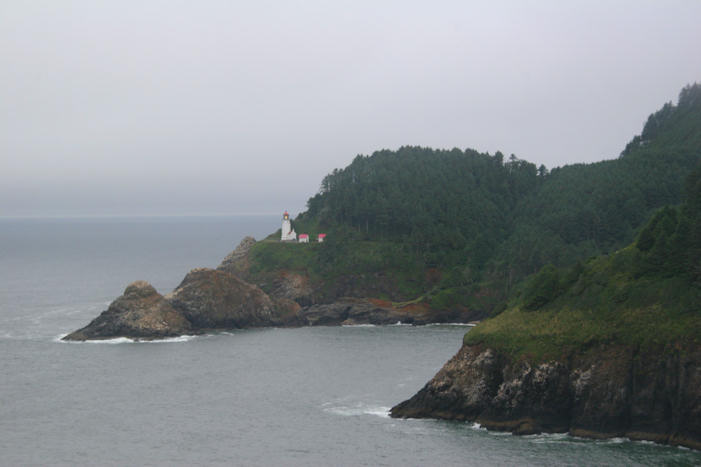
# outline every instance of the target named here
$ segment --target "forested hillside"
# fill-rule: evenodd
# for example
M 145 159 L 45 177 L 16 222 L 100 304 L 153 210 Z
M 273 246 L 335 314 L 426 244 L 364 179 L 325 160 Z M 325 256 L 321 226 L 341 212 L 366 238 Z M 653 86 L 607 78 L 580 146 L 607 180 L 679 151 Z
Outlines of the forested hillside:
M 514 356 L 527 356 L 536 361 L 557 358 L 570 352 L 605 344 L 623 344 L 640 350 L 668 346 L 699 345 L 701 337 L 701 162 L 687 179 L 684 200 L 680 207 L 663 207 L 646 224 L 632 244 L 610 255 L 595 257 L 563 269 L 548 265 L 527 280 L 506 311 L 492 319 L 485 321 L 464 337 L 467 344 L 484 344 Z
M 660 207 L 680 203 L 683 181 L 701 157 L 701 86 L 696 84 L 682 89 L 677 106 L 669 103 L 648 118 L 641 135 L 634 137 L 617 159 L 588 164 L 577 164 L 549 170 L 512 156 L 482 154 L 472 150 L 436 150 L 419 147 L 403 147 L 396 151 L 382 150 L 370 156 L 357 156 L 347 168 L 335 170 L 323 179 L 319 193 L 308 200 L 308 210 L 296 218 L 297 231 L 329 231 L 328 244 L 290 256 L 261 245 L 253 256 L 262 259 L 253 268 L 292 267 L 329 279 L 346 274 L 383 271 L 400 282 L 392 298 L 410 299 L 422 294 L 437 308 L 466 305 L 488 310 L 510 293 L 516 284 L 545 265 L 566 266 L 589 257 L 617 250 L 631 241 L 644 222 Z M 295 264 L 285 264 L 284 256 Z
M 701 162 L 687 180 L 683 205 L 661 208 L 638 234 L 635 242 L 610 254 L 594 257 L 561 269 L 549 264 L 517 286 L 507 308 L 482 322 L 465 334 L 461 350 L 414 396 L 391 409 L 392 417 L 437 418 L 476 422 L 489 429 L 507 430 L 519 435 L 545 432 L 567 432 L 575 436 L 600 438 L 623 437 L 701 449 L 701 365 Z
M 641 135 L 631 141 L 618 159 L 591 164 L 578 164 L 555 169 L 547 176 L 547 181 L 533 195 L 523 198 L 518 206 L 512 234 L 503 249 L 497 254 L 498 264 L 507 264 L 509 269 L 516 269 L 517 276 L 534 272 L 547 263 L 562 265 L 571 263 L 578 259 L 614 250 L 630 242 L 637 228 L 659 207 L 679 203 L 683 181 L 701 156 L 701 86 L 693 85 L 682 89 L 677 107 L 669 103 L 648 118 Z

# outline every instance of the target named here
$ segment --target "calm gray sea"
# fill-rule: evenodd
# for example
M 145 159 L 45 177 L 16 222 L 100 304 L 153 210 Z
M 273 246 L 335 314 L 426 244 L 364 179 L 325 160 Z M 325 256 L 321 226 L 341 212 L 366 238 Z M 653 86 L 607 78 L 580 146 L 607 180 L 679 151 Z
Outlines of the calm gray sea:
M 134 279 L 148 279 L 162 294 L 174 288 L 189 269 L 199 266 L 214 267 L 248 233 L 259 239 L 279 227 L 278 215 L 207 218 L 0 220 L 0 465 L 424 465 L 701 465 L 701 454 L 693 451 L 625 440 L 590 441 L 557 434 L 521 437 L 487 431 L 473 424 L 426 420 L 395 420 L 387 417 L 389 407 L 415 393 L 459 348 L 466 326 L 327 327 L 292 329 L 258 329 L 138 344 L 122 338 L 102 343 L 61 343 L 58 337 L 88 323 Z

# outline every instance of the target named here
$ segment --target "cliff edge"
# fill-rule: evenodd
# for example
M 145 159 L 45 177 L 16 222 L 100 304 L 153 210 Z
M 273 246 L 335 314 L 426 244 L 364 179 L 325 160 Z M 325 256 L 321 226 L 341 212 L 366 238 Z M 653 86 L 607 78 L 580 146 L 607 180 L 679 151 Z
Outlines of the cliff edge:
M 548 360 L 536 365 L 481 345 L 466 345 L 414 396 L 391 409 L 391 416 L 397 418 L 434 418 L 477 422 L 488 429 L 510 431 L 516 434 L 531 434 L 543 432 L 568 432 L 572 435 L 597 438 L 622 437 L 701 449 L 701 349 L 667 346 L 642 352 L 622 346 L 603 346 L 564 360 Z
M 145 281 L 134 282 L 126 288 L 124 294 L 111 303 L 109 307 L 85 327 L 67 335 L 62 339 L 76 341 L 122 337 L 141 339 L 153 339 L 218 330 L 276 326 L 301 326 L 359 324 L 393 324 L 398 322 L 418 324 L 458 321 L 465 318 L 466 314 L 453 311 L 433 310 L 425 304 L 413 304 L 397 308 L 389 301 L 370 298 L 360 294 L 375 290 L 343 286 L 330 292 L 323 281 L 315 281 L 303 271 L 292 271 L 284 269 L 270 269 L 259 275 L 251 275 L 251 252 L 258 243 L 251 237 L 245 237 L 232 253 L 228 255 L 216 269 L 194 268 L 173 291 L 163 296 Z M 272 244 L 289 250 L 297 245 Z M 355 283 L 355 277 L 339 283 Z M 348 291 L 355 295 L 344 295 Z

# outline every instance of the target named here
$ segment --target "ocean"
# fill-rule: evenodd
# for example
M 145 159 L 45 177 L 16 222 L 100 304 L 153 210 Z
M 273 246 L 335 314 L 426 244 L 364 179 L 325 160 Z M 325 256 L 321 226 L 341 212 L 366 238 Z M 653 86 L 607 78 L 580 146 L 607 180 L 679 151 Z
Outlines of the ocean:
M 0 465 L 154 465 L 333 466 L 564 465 L 701 465 L 701 452 L 621 439 L 595 441 L 560 435 L 517 436 L 488 431 L 472 423 L 425 420 L 396 420 L 388 417 L 389 408 L 418 391 L 458 349 L 468 327 L 456 325 L 412 326 L 365 326 L 243 330 L 146 342 L 117 339 L 95 343 L 64 343 L 59 338 L 93 319 L 135 279 L 149 280 L 162 294 L 171 291 L 192 267 L 214 267 L 248 234 L 260 239 L 280 227 L 280 216 L 236 216 L 228 217 L 63 219 L 0 219 Z

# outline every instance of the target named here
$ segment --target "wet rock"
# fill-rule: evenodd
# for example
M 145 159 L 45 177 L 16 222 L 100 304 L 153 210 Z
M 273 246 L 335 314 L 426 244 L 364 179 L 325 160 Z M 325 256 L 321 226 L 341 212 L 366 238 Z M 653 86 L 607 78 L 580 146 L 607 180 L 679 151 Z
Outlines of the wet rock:
M 387 324 L 394 324 L 408 318 L 406 314 L 398 311 L 390 307 L 384 307 L 378 306 L 370 301 L 362 299 L 348 298 L 343 298 L 334 303 L 313 305 L 302 310 L 299 315 L 303 322 L 308 325 L 336 325 L 345 324 L 349 325 L 356 324 L 374 324 L 378 325 Z
M 81 341 L 91 339 L 104 339 L 118 337 L 127 337 L 141 339 L 149 339 L 176 336 L 186 334 L 192 331 L 191 323 L 172 307 L 147 281 L 136 281 L 126 288 L 123 295 L 114 300 L 107 309 L 85 327 L 66 336 L 62 339 Z
M 179 286 L 171 293 L 166 296 L 166 300 L 191 323 L 196 329 L 227 329 L 262 326 L 271 326 L 281 324 L 281 320 L 277 315 L 275 302 L 257 286 L 248 283 L 234 275 L 224 271 L 205 268 L 197 268 L 188 273 Z
M 701 449 L 701 350 L 697 348 L 678 349 L 668 346 L 643 352 L 623 346 L 603 346 L 581 355 L 572 355 L 562 361 L 547 361 L 534 366 L 526 360 L 515 360 L 494 350 L 478 346 L 465 346 L 414 396 L 391 409 L 391 416 L 407 418 L 436 418 L 475 421 L 489 429 L 510 431 L 517 435 L 543 432 L 568 432 L 578 436 L 602 438 L 622 436 Z

